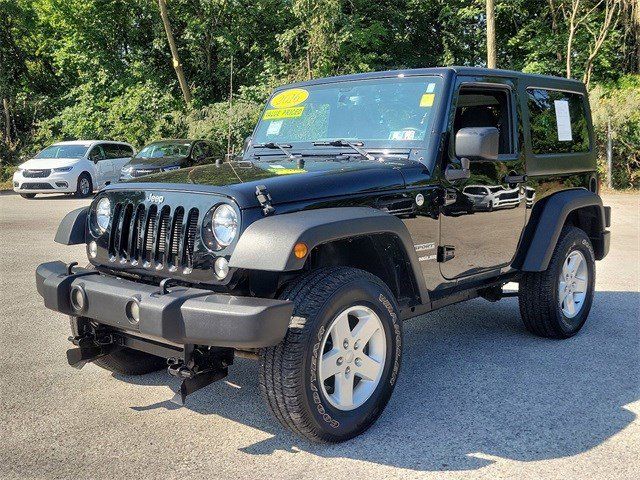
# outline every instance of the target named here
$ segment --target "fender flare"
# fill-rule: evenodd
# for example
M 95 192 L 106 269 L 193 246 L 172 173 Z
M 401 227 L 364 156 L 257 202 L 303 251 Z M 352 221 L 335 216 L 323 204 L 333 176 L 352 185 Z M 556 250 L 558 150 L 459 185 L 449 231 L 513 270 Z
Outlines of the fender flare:
M 85 237 L 89 207 L 82 207 L 68 213 L 61 222 L 57 230 L 54 240 L 57 243 L 65 245 L 76 245 L 85 243 Z
M 535 272 L 546 270 L 548 266 L 562 229 L 571 212 L 586 207 L 595 207 L 597 215 L 596 233 L 590 235 L 593 243 L 601 242 L 603 237 L 607 235 L 606 228 L 607 216 L 600 197 L 596 194 L 586 189 L 574 189 L 555 193 L 540 201 L 539 209 L 536 213 L 536 206 L 523 234 L 523 240 L 513 265 L 518 270 Z M 601 259 L 606 253 L 600 254 L 596 253 L 597 259 Z
M 418 260 L 411 237 L 403 222 L 398 218 L 385 212 L 369 207 L 337 207 L 301 211 L 271 216 L 260 219 L 249 225 L 240 237 L 229 261 L 229 266 L 233 268 L 279 272 L 297 271 L 303 268 L 308 257 L 299 260 L 293 253 L 294 246 L 301 242 L 306 244 L 309 252 L 319 245 L 346 238 L 378 234 L 392 234 L 398 238 L 405 251 L 423 303 L 427 302 L 429 298 L 421 267 Z

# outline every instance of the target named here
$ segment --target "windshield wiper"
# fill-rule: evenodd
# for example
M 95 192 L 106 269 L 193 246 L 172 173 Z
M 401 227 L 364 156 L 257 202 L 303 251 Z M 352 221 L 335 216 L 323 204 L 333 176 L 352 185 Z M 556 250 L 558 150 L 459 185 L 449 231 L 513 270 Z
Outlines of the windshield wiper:
M 321 141 L 313 142 L 313 146 L 327 146 L 346 147 L 350 147 L 359 154 L 363 157 L 369 160 L 373 161 L 377 161 L 377 158 L 360 147 L 365 145 L 362 141 L 356 141 L 350 142 L 346 140 L 342 139 L 335 139 L 337 140 L 325 141 Z
M 295 155 L 291 153 L 288 149 L 292 149 L 292 146 L 288 144 L 281 144 L 274 142 L 269 142 L 267 143 L 257 144 L 253 145 L 253 148 L 261 148 L 278 149 L 282 151 L 287 157 L 289 159 L 293 161 L 297 161 L 302 155 Z

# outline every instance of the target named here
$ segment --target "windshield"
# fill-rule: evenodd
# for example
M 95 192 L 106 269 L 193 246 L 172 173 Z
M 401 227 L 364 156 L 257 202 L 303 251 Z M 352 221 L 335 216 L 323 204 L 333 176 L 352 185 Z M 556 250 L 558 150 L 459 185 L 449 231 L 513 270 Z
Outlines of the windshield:
M 188 142 L 177 142 L 173 143 L 163 142 L 161 143 L 153 143 L 146 146 L 137 154 L 135 158 L 158 158 L 174 156 L 188 156 L 191 144 Z
M 478 187 L 468 187 L 464 189 L 464 192 L 473 195 L 484 195 L 488 192 L 482 188 Z
M 410 147 L 422 145 L 431 127 L 435 109 L 441 96 L 442 78 L 433 76 L 399 77 L 390 78 L 339 82 L 288 89 L 277 93 L 271 98 L 256 129 L 253 141 L 254 145 L 272 142 L 283 144 L 293 144 L 297 142 L 318 142 L 338 139 L 363 141 L 365 146 Z
M 44 149 L 37 154 L 34 158 L 39 159 L 66 158 L 82 158 L 87 151 L 88 147 L 81 145 L 54 145 Z

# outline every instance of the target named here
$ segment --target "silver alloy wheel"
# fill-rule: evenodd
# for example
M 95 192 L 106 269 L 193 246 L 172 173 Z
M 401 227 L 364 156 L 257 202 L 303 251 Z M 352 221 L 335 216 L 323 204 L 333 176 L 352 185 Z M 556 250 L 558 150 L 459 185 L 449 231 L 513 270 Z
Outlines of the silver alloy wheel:
M 82 195 L 87 195 L 91 192 L 89 192 L 90 188 L 90 184 L 89 180 L 85 177 L 84 177 L 80 179 L 80 191 Z
M 318 366 L 318 374 L 322 391 L 326 399 L 338 410 L 352 410 L 364 404 L 371 396 L 380 382 L 385 363 L 386 351 L 386 338 L 382 322 L 376 313 L 370 308 L 357 305 L 342 311 L 330 324 L 322 340 L 320 351 L 322 356 Z M 356 322 L 352 330 L 350 326 L 350 318 Z
M 579 314 L 583 306 L 588 286 L 588 274 L 587 262 L 581 251 L 574 250 L 566 257 L 560 276 L 558 291 L 559 305 L 565 317 L 572 318 Z

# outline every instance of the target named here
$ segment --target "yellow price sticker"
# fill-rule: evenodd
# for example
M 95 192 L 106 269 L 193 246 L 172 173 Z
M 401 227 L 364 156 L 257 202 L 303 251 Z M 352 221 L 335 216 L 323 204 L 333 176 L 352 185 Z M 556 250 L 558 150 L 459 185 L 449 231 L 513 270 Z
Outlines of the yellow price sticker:
M 420 100 L 420 107 L 432 107 L 435 99 L 435 94 L 433 93 L 427 93 L 423 94 Z
M 303 102 L 308 98 L 309 94 L 307 90 L 299 88 L 294 89 L 290 89 L 277 94 L 271 99 L 271 105 L 276 108 L 285 108 L 292 107 L 298 105 Z
M 304 110 L 304 105 L 299 107 L 285 108 L 281 108 L 268 110 L 264 113 L 263 118 L 265 120 L 276 120 L 290 118 L 296 118 L 301 116 Z
M 292 168 L 293 169 L 279 168 L 269 168 L 268 171 L 277 175 L 288 175 L 293 174 L 306 173 L 306 170 L 302 169 L 298 169 Z

